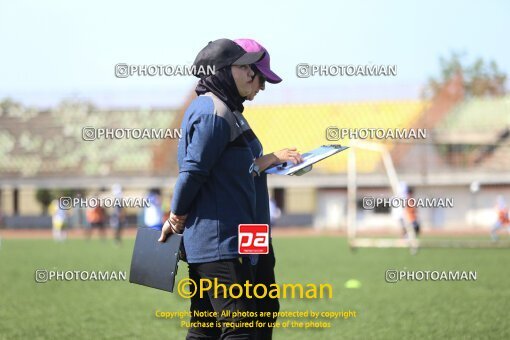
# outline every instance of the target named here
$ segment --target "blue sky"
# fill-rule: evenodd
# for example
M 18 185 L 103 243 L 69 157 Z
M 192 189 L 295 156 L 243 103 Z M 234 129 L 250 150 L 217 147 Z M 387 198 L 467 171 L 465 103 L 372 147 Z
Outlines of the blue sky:
M 417 98 L 421 87 L 430 75 L 438 74 L 438 57 L 454 51 L 466 52 L 469 60 L 478 57 L 496 60 L 503 71 L 510 73 L 510 46 L 506 35 L 510 30 L 510 1 L 469 2 L 461 1 L 311 1 L 257 1 L 253 5 L 237 1 L 137 1 L 50 1 L 5 1 L 0 6 L 0 98 L 10 96 L 28 105 L 43 107 L 53 105 L 65 98 L 89 99 L 103 106 L 138 106 L 142 107 L 179 105 L 187 93 L 192 90 L 196 79 L 191 77 L 136 77 L 120 79 L 114 77 L 114 65 L 118 63 L 139 64 L 189 64 L 208 41 L 220 38 L 253 38 L 262 43 L 271 53 L 272 68 L 285 80 L 281 84 L 268 86 L 256 99 L 257 103 L 326 102 Z M 316 77 L 304 79 L 296 77 L 296 67 L 298 63 L 321 64 L 397 64 L 398 77 Z

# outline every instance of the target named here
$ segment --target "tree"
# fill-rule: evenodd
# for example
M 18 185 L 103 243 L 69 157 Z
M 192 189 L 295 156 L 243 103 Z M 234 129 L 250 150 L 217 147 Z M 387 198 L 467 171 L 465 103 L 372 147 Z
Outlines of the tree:
M 505 86 L 507 75 L 500 70 L 494 60 L 487 62 L 480 58 L 477 59 L 470 65 L 463 61 L 464 55 L 456 52 L 452 52 L 449 58 L 440 57 L 439 61 L 440 67 L 440 75 L 436 78 L 431 77 L 428 81 L 423 93 L 424 98 L 434 98 L 444 86 L 455 74 L 461 74 L 464 84 L 464 93 L 466 97 L 501 96 L 506 93 Z
M 36 192 L 36 199 L 41 205 L 43 209 L 43 215 L 47 215 L 49 206 L 51 203 L 53 199 L 53 195 L 51 191 L 47 189 L 38 189 Z

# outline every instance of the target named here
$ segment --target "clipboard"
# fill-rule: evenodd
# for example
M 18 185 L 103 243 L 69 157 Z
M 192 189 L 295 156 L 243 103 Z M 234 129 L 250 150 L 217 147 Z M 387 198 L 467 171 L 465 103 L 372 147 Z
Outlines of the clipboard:
M 288 162 L 282 164 L 276 165 L 265 170 L 266 174 L 287 175 L 293 175 L 300 176 L 308 172 L 312 169 L 312 165 L 327 158 L 345 150 L 349 148 L 348 147 L 336 144 L 329 145 L 324 145 L 320 147 L 303 154 L 302 153 L 303 162 L 299 164 L 295 164 Z
M 129 282 L 170 292 L 173 292 L 179 257 L 180 248 L 183 236 L 180 234 L 174 234 L 168 235 L 166 240 L 163 244 L 158 241 L 162 231 L 146 227 L 138 227 L 131 263 Z

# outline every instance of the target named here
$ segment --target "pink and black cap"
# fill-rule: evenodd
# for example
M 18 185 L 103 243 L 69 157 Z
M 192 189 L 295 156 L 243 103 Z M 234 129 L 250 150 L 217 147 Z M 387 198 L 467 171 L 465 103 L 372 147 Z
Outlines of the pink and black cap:
M 281 82 L 282 78 L 275 74 L 270 68 L 270 57 L 268 51 L 264 47 L 254 40 L 250 39 L 236 39 L 235 42 L 240 46 L 247 52 L 265 52 L 262 58 L 254 64 L 257 68 L 264 76 L 269 83 L 276 84 Z
M 207 69 L 208 65 L 210 67 L 214 66 L 215 70 L 219 70 L 225 67 L 233 65 L 247 65 L 252 64 L 260 60 L 264 53 L 263 51 L 247 51 L 233 41 L 228 39 L 219 39 L 210 42 L 199 52 L 193 64 L 195 65 L 197 70 L 202 69 L 202 70 Z M 208 74 L 194 74 L 198 77 L 208 76 Z

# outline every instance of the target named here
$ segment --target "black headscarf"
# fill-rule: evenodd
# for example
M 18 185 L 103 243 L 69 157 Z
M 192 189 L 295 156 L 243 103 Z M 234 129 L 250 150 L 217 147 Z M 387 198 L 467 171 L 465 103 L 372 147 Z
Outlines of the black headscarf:
M 198 95 L 204 94 L 208 92 L 212 92 L 228 106 L 230 110 L 235 111 L 243 112 L 244 108 L 243 103 L 246 98 L 241 97 L 239 93 L 232 74 L 230 65 L 215 71 L 215 75 L 211 75 L 205 78 L 201 78 L 196 86 L 195 91 Z

